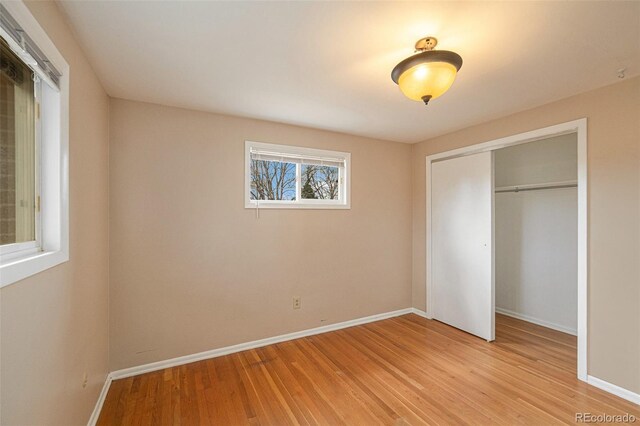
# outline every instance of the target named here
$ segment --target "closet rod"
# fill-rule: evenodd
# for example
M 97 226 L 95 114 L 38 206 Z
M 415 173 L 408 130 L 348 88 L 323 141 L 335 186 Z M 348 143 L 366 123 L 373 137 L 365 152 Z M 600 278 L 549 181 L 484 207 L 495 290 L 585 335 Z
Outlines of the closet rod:
M 521 185 L 500 187 L 495 189 L 495 193 L 517 192 L 538 190 L 567 188 L 578 187 L 577 182 L 560 182 L 556 183 L 541 184 Z

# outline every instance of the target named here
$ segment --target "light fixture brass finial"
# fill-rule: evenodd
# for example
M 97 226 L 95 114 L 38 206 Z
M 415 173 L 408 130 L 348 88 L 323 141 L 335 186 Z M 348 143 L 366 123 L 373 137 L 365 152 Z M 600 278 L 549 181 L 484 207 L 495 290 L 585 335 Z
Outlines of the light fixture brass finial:
M 416 52 L 421 51 L 419 52 L 429 51 L 433 50 L 437 45 L 438 41 L 435 37 L 426 37 L 417 41 L 415 45 L 415 50 Z

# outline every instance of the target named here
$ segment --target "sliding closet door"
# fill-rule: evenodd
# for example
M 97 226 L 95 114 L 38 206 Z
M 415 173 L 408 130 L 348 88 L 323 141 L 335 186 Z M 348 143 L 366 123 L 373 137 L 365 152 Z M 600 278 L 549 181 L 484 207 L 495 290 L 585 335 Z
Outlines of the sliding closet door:
M 431 272 L 433 299 L 433 318 L 490 341 L 494 339 L 494 288 L 493 265 L 493 188 L 492 151 L 435 162 L 431 166 Z

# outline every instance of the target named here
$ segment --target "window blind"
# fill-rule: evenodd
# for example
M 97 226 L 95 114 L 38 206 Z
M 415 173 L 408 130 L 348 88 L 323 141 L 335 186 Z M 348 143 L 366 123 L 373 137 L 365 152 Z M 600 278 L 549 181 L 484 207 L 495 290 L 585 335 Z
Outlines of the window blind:
M 31 76 L 32 72 L 18 57 L 10 48 L 3 38 L 0 38 L 0 71 L 11 82 L 16 85 L 21 85 L 26 81 L 31 82 Z
M 264 151 L 252 149 L 250 153 L 252 160 L 271 161 L 308 165 L 328 166 L 332 167 L 345 168 L 345 159 L 339 158 L 309 156 L 297 154 L 282 153 L 276 152 Z
M 38 74 L 53 84 L 57 88 L 59 88 L 61 74 L 52 64 L 33 41 L 18 24 L 1 3 L 0 5 L 0 35 L 6 38 L 10 38 L 18 48 L 17 50 L 14 46 L 10 46 L 15 53 L 30 67 Z

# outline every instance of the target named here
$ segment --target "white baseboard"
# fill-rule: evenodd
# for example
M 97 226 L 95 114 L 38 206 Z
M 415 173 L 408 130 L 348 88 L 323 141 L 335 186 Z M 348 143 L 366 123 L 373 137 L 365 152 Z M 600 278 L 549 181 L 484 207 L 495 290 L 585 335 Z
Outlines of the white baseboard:
M 413 313 L 424 318 L 425 318 L 429 319 L 426 312 L 421 310 L 417 308 L 411 308 L 412 312 Z
M 640 405 L 640 394 L 633 392 L 619 386 L 610 383 L 598 378 L 589 375 L 587 378 L 587 383 L 605 391 L 620 397 L 626 400 L 636 404 Z
M 577 330 L 573 328 L 568 327 L 542 320 L 526 315 L 502 308 L 496 307 L 495 312 L 518 319 L 526 321 L 535 324 L 558 331 L 577 336 Z
M 111 374 L 108 374 L 93 411 L 90 417 L 88 422 L 88 426 L 95 426 L 97 422 L 110 387 L 112 380 Z
M 124 378 L 177 366 L 203 360 L 217 357 L 287 341 L 346 328 L 412 313 L 414 313 L 413 307 L 399 310 L 370 316 L 305 330 L 263 339 L 239 344 L 170 359 L 114 371 L 110 375 L 113 380 Z

